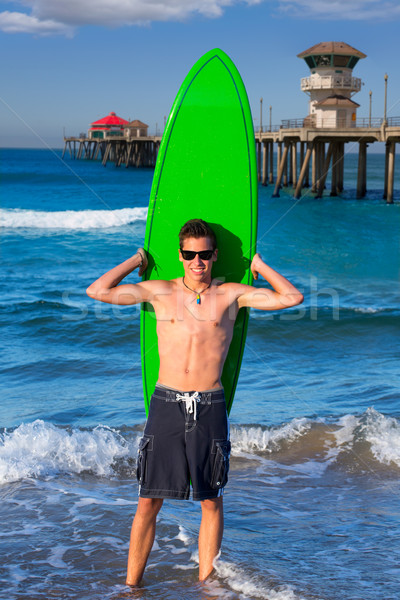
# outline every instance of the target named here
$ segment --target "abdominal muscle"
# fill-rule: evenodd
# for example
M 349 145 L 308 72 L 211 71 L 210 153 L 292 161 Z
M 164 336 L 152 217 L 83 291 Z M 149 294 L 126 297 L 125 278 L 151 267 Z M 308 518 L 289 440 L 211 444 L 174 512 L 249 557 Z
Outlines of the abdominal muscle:
M 160 362 L 160 368 L 158 382 L 166 386 L 184 391 L 203 391 L 221 387 L 221 374 L 231 339 L 232 334 L 220 327 L 218 323 L 203 323 L 200 332 L 192 331 L 185 323 L 167 324 L 161 324 L 157 327 Z

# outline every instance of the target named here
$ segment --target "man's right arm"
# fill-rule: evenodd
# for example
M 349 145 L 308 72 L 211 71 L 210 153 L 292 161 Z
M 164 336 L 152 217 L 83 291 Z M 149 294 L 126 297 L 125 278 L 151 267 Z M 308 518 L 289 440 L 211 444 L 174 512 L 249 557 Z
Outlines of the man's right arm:
M 151 302 L 153 298 L 152 288 L 153 288 L 152 282 L 141 282 L 137 284 L 119 284 L 126 276 L 139 267 L 139 276 L 143 273 L 147 266 L 147 258 L 144 250 L 141 247 L 136 254 L 119 265 L 110 270 L 95 281 L 87 288 L 86 292 L 91 298 L 108 303 L 122 305 L 131 305 L 143 302 Z

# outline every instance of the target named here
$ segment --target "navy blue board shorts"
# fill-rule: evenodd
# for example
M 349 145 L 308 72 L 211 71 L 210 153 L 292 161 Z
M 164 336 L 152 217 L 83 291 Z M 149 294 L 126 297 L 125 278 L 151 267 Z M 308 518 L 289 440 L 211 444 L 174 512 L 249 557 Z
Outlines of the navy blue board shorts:
M 147 498 L 189 499 L 191 483 L 193 490 L 193 500 L 203 500 L 221 496 L 228 479 L 230 447 L 228 420 L 223 388 L 200 392 L 182 392 L 157 384 L 151 399 L 149 413 L 143 436 L 139 445 L 137 468 L 137 476 L 139 483 L 139 496 Z

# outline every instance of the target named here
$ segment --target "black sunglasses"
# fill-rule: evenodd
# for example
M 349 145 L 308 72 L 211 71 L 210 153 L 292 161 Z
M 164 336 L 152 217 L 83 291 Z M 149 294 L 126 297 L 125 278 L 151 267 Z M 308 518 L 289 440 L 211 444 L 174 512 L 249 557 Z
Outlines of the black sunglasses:
M 184 260 L 193 260 L 197 254 L 201 260 L 210 260 L 214 252 L 214 250 L 205 250 L 197 252 L 188 250 L 185 250 L 181 249 L 181 254 Z

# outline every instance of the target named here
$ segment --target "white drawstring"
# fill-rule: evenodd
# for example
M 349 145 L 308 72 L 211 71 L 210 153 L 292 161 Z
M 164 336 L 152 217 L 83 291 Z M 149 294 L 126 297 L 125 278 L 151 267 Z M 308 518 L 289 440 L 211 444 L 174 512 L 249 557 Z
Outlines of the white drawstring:
M 189 392 L 186 392 L 182 395 L 178 393 L 176 395 L 176 400 L 179 401 L 185 402 L 186 406 L 186 410 L 188 414 L 194 414 L 193 418 L 195 422 L 197 419 L 197 405 L 196 403 L 200 401 L 199 392 L 195 391 L 192 395 L 189 395 Z

